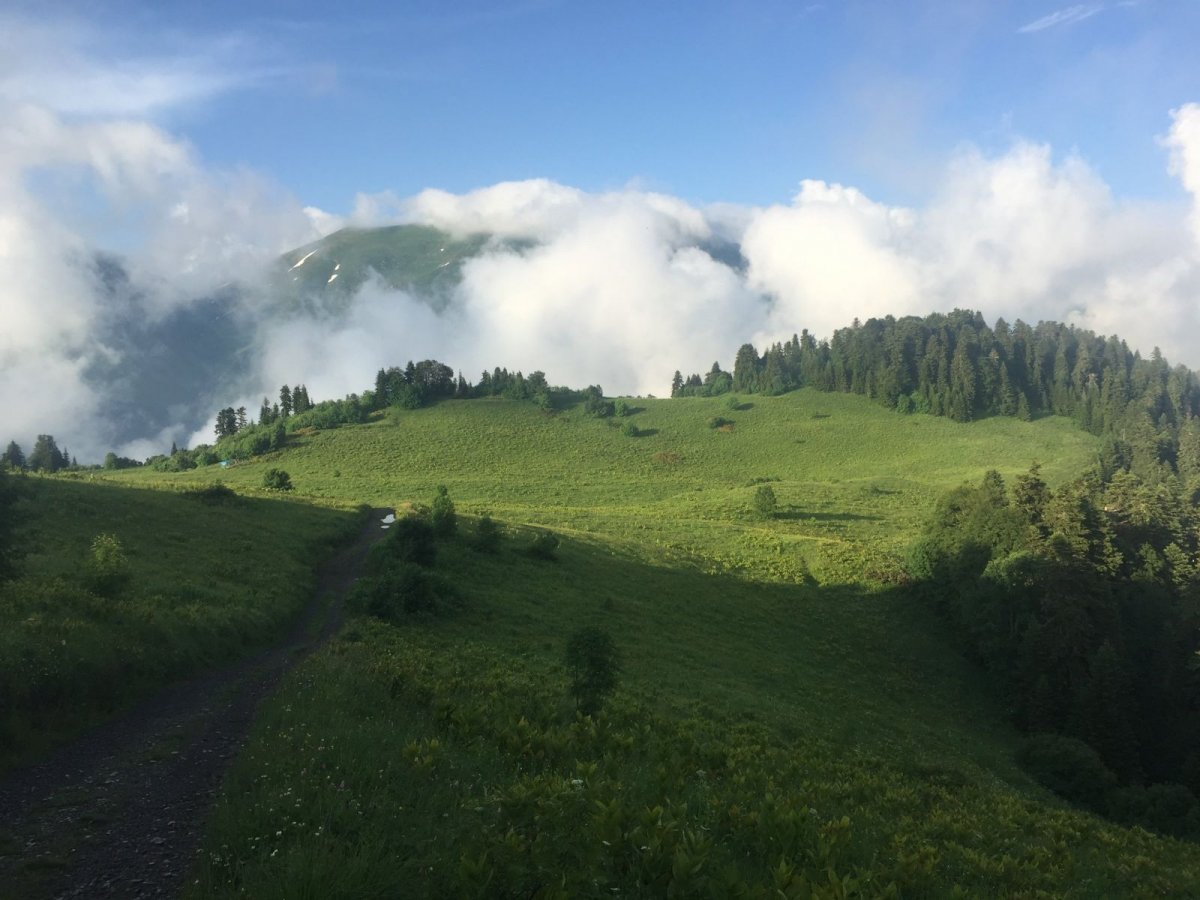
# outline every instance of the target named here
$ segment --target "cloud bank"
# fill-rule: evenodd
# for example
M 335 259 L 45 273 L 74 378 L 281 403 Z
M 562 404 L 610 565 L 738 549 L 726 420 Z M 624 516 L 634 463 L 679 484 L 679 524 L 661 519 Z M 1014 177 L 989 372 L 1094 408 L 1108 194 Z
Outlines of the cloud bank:
M 16 439 L 28 450 L 36 433 L 51 433 L 83 460 L 94 460 L 129 439 L 103 414 L 111 394 L 119 388 L 89 377 L 100 367 L 136 366 L 141 348 L 117 340 L 129 322 L 150 323 L 199 303 L 227 281 L 258 282 L 265 267 L 280 252 L 321 234 L 317 218 L 259 174 L 207 169 L 187 143 L 143 117 L 157 107 L 185 102 L 233 80 L 231 74 L 205 79 L 186 65 L 146 60 L 107 65 L 84 53 L 87 33 L 50 29 L 17 20 L 0 21 L 0 219 L 0 406 L 5 412 L 2 440 Z M 96 259 L 99 251 L 120 256 L 128 280 L 117 287 L 108 282 Z M 165 441 L 189 431 L 188 410 L 180 409 L 178 420 L 162 424 Z
M 306 359 L 307 376 L 327 396 L 365 387 L 377 367 L 429 356 L 441 357 L 473 377 L 491 365 L 546 370 L 552 380 L 578 385 L 599 382 L 609 391 L 663 394 L 674 369 L 701 370 L 717 360 L 728 366 L 739 343 L 782 340 L 805 328 L 822 337 L 855 318 L 980 308 L 989 319 L 1060 320 L 1125 339 L 1145 354 L 1159 346 L 1172 361 L 1200 366 L 1200 106 L 1189 105 L 1172 112 L 1165 161 L 1191 199 L 1174 207 L 1117 201 L 1097 173 L 1077 154 L 1057 160 L 1048 146 L 1021 141 L 994 158 L 966 147 L 946 165 L 937 191 L 922 208 L 891 207 L 849 186 L 806 179 L 790 202 L 767 207 L 697 207 L 679 199 L 634 189 L 596 194 L 544 180 L 505 183 L 459 195 L 431 190 L 406 199 L 387 194 L 358 197 L 351 220 L 354 224 L 421 223 L 461 235 L 482 232 L 531 243 L 493 246 L 467 265 L 450 315 L 431 317 L 422 303 L 374 283 L 364 290 L 337 335 L 338 345 L 365 348 L 359 355 L 317 351 L 328 324 L 295 323 L 291 332 L 266 339 L 269 377 L 286 382 L 285 360 Z M 740 246 L 741 262 L 722 252 L 725 240 Z

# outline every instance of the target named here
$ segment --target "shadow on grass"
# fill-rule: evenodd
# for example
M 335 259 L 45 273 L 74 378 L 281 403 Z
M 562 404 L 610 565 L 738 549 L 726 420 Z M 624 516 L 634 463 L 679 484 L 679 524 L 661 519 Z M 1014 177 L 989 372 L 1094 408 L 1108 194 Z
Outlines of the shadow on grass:
M 863 515 L 851 513 L 838 513 L 816 512 L 800 510 L 783 510 L 775 513 L 774 518 L 779 520 L 802 521 L 830 521 L 834 522 L 855 521 L 881 521 L 882 517 L 871 515 Z
M 712 572 L 708 559 L 652 561 L 626 546 L 578 534 L 562 535 L 557 564 L 532 559 L 522 552 L 532 531 L 510 527 L 499 553 L 480 554 L 461 538 L 444 545 L 436 566 L 462 590 L 468 612 L 421 626 L 439 628 L 444 639 L 483 643 L 557 664 L 568 636 L 582 623 L 600 624 L 616 641 L 625 664 L 624 685 L 638 693 L 650 691 L 662 706 L 688 711 L 699 697 L 720 717 L 750 714 L 784 732 L 791 728 L 835 742 L 847 719 L 857 723 L 854 744 L 883 746 L 895 738 L 896 722 L 911 719 L 913 700 L 934 681 L 944 685 L 938 699 L 957 710 L 952 719 L 971 708 L 974 725 L 1000 726 L 1004 710 L 979 681 L 979 673 L 957 653 L 947 626 L 904 584 L 823 583 L 797 573 L 795 581 L 764 581 L 749 572 Z M 872 725 L 856 719 L 865 696 L 881 715 Z M 791 698 L 784 712 L 778 703 L 781 690 Z

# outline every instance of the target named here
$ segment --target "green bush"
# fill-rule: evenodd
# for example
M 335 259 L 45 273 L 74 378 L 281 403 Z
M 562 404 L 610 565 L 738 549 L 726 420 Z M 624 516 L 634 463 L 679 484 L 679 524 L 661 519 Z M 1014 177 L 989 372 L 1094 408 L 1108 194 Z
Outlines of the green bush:
M 293 489 L 293 485 L 291 481 L 290 476 L 286 471 L 276 468 L 271 468 L 264 474 L 263 481 L 263 486 L 268 489 L 279 491 L 289 491 Z
M 1116 784 L 1117 778 L 1105 765 L 1096 751 L 1082 741 L 1054 734 L 1040 734 L 1029 737 L 1018 750 L 1017 759 L 1023 768 L 1043 786 L 1066 799 L 1095 810 L 1103 810 L 1106 806 L 1108 793 Z
M 430 509 L 430 520 L 434 534 L 440 537 L 452 537 L 457 532 L 457 519 L 454 505 L 448 495 L 448 489 L 443 485 L 439 485 Z
M 218 505 L 235 502 L 238 496 L 233 490 L 223 483 L 216 482 L 209 485 L 188 491 L 187 496 L 204 503 L 211 505 Z
M 638 437 L 640 434 L 639 428 L 634 421 L 629 420 L 624 423 L 621 430 L 623 435 L 634 438 Z
M 605 418 L 613 416 L 615 412 L 615 402 L 604 399 L 601 387 L 594 384 L 583 391 L 585 414 L 599 418 Z
M 368 556 L 367 571 L 368 575 L 378 575 L 395 563 L 410 563 L 431 568 L 436 561 L 437 549 L 433 529 L 429 523 L 415 516 L 409 516 L 397 520 L 391 527 L 388 537 L 374 546 Z
M 17 490 L 11 483 L 10 477 L 0 468 L 0 581 L 14 576 L 18 573 L 21 554 L 19 543 L 21 517 L 16 508 L 18 500 Z
M 569 640 L 566 648 L 565 661 L 571 678 L 570 692 L 582 714 L 593 715 L 599 712 L 605 699 L 615 691 L 619 669 L 618 656 L 614 642 L 609 634 L 597 627 L 585 627 L 575 632 Z
M 502 537 L 500 526 L 486 513 L 478 519 L 474 545 L 478 550 L 489 553 L 495 553 L 499 548 Z
M 1176 837 L 1193 836 L 1200 832 L 1200 808 L 1194 795 L 1185 786 L 1177 784 L 1156 784 L 1149 787 L 1134 786 L 1122 788 L 1113 792 L 1110 802 L 1109 813 L 1115 820 L 1131 825 L 1137 825 Z
M 373 578 L 367 579 L 357 587 L 351 600 L 351 608 L 366 613 L 382 620 L 395 623 L 407 616 L 423 613 L 437 613 L 440 598 L 451 594 L 446 584 L 432 573 L 411 562 L 393 564 Z
M 708 427 L 712 429 L 718 429 L 731 426 L 735 423 L 731 420 L 721 416 L 715 416 L 708 419 L 707 422 Z
M 101 533 L 93 540 L 85 569 L 85 580 L 89 589 L 101 596 L 112 598 L 127 586 L 131 578 L 130 565 L 120 541 L 116 536 L 108 533 Z
M 762 519 L 769 519 L 773 517 L 777 508 L 777 500 L 773 489 L 766 483 L 757 488 L 754 498 L 753 506 L 756 516 Z

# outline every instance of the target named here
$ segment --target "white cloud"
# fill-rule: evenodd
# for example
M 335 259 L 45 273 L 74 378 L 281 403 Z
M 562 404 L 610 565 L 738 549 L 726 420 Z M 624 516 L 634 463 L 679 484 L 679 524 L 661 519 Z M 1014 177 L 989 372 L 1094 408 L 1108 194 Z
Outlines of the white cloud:
M 367 227 L 396 223 L 420 223 L 443 229 L 457 236 L 486 232 L 507 238 L 535 238 L 563 225 L 577 215 L 585 199 L 584 192 L 544 179 L 537 179 L 519 182 L 505 182 L 460 195 L 437 189 L 427 189 L 410 198 L 400 198 L 390 191 L 357 195 L 350 221 L 357 226 Z
M 1190 103 L 1172 112 L 1173 125 L 1164 142 L 1170 153 L 1170 170 L 1192 197 L 1191 225 L 1196 241 L 1200 245 L 1200 104 Z
M 117 54 L 118 36 L 81 21 L 42 21 L 11 15 L 0 15 L 0 104 L 32 105 L 66 116 L 147 116 L 185 104 L 201 101 L 265 77 L 241 61 L 245 51 L 238 40 L 226 38 L 205 40 L 190 35 L 188 45 L 170 48 L 174 51 L 160 56 L 142 46 Z
M 471 352 L 476 367 L 500 365 L 545 370 L 553 381 L 578 385 L 597 382 L 612 391 L 662 394 L 673 370 L 691 360 L 724 358 L 732 352 L 731 339 L 749 333 L 765 319 L 765 305 L 743 282 L 738 274 L 693 245 L 710 234 L 700 213 L 679 201 L 654 195 L 629 193 L 588 198 L 577 217 L 559 232 L 542 234 L 543 244 L 528 252 L 496 251 L 467 264 L 460 293 L 469 320 L 481 339 Z
M 5 285 L 0 332 L 0 400 L 5 408 L 5 438 L 28 444 L 38 432 L 55 434 L 83 459 L 98 459 L 117 437 L 102 416 L 106 392 L 87 380 L 93 362 L 112 362 L 120 354 L 100 337 L 117 317 L 132 312 L 152 319 L 191 304 L 231 279 L 260 279 L 266 263 L 283 250 L 319 237 L 318 218 L 266 180 L 252 173 L 211 171 L 201 163 L 187 143 L 146 121 L 87 115 L 117 110 L 80 87 L 81 100 L 75 107 L 56 99 L 56 77 L 90 82 L 108 69 L 102 61 L 78 56 L 79 44 L 53 42 L 65 32 L 21 26 L 14 31 L 0 27 L 0 46 L 21 49 L 16 56 L 0 53 L 0 284 Z M 114 297 L 102 288 L 94 264 L 97 250 L 120 250 L 133 285 Z M 165 91 L 161 102 L 184 102 L 186 95 Z M 154 104 L 135 99 L 131 103 L 139 112 Z
M 1144 353 L 1159 345 L 1171 359 L 1195 366 L 1200 362 L 1200 256 L 1178 210 L 1116 202 L 1099 176 L 1077 156 L 1055 163 L 1048 147 L 1019 142 L 1002 156 L 987 159 L 973 149 L 962 152 L 944 174 L 938 192 L 923 209 L 888 208 L 842 186 L 807 181 L 791 206 L 762 209 L 746 229 L 744 246 L 751 285 L 774 298 L 775 304 L 766 336 L 784 338 L 802 326 L 822 335 L 858 316 L 946 311 L 958 307 L 982 310 L 989 319 L 1059 320 L 1124 338 Z M 1200 179 L 1200 135 L 1191 108 L 1177 112 L 1168 143 L 1173 153 L 1173 168 L 1191 191 Z M 1200 202 L 1193 202 L 1191 216 L 1194 224 Z
M 1103 11 L 1105 5 L 1096 3 L 1090 4 L 1078 4 L 1060 9 L 1026 24 L 1017 29 L 1017 33 L 1034 33 L 1058 26 L 1071 25 L 1085 20 Z
M 917 291 L 919 273 L 915 262 L 902 251 L 912 226 L 911 213 L 875 203 L 853 188 L 805 180 L 791 206 L 772 206 L 756 214 L 745 231 L 742 248 L 749 265 L 748 280 L 751 287 L 776 299 L 771 321 L 776 332 L 785 337 L 803 327 L 822 335 L 859 317 L 920 312 L 921 300 Z
M 302 211 L 308 218 L 314 230 L 321 236 L 325 236 L 343 228 L 346 223 L 344 218 L 312 206 L 305 206 Z

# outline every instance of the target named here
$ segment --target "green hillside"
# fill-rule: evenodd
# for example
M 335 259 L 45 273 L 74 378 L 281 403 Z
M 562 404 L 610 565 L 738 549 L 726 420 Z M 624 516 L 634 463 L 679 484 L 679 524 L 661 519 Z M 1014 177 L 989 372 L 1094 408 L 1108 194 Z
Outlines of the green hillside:
M 878 409 L 862 398 L 804 390 L 777 397 L 757 397 L 733 411 L 727 399 L 630 400 L 635 413 L 626 419 L 595 420 L 576 409 L 550 417 L 529 403 L 495 400 L 445 403 L 416 411 L 391 411 L 386 422 L 295 436 L 283 459 L 299 494 L 321 502 L 401 503 L 428 497 L 436 484 L 445 483 L 462 510 L 489 513 L 503 521 L 592 534 L 650 560 L 685 559 L 707 571 L 744 571 L 756 578 L 794 580 L 806 565 L 821 582 L 861 581 L 866 559 L 884 575 L 897 573 L 899 560 L 940 492 L 993 468 L 1008 476 L 1024 471 L 1037 459 L 1052 484 L 1066 479 L 1095 457 L 1096 441 L 1061 419 L 1030 424 L 995 418 L 967 426 L 928 416 L 902 416 Z M 280 463 L 275 456 L 223 470 L 220 477 L 237 488 L 257 488 L 265 469 Z M 770 483 L 780 502 L 780 515 L 767 525 L 749 515 L 757 483 Z M 172 484 L 212 480 L 212 469 L 198 469 L 172 478 Z M 163 476 L 144 471 L 124 473 L 127 479 L 153 481 Z M 637 425 L 639 437 L 627 437 L 621 429 L 628 420 Z M 733 422 L 719 430 L 708 426 L 714 416 Z
M 639 436 L 575 409 L 551 416 L 526 403 L 497 400 L 453 401 L 414 411 L 390 410 L 376 423 L 292 436 L 290 449 L 220 473 L 236 491 L 254 493 L 268 467 L 286 468 L 300 496 L 316 503 L 427 504 L 440 483 L 467 517 L 490 513 L 507 531 L 496 555 L 472 550 L 473 518 L 439 552 L 444 614 L 389 626 L 365 617 L 298 671 L 267 712 L 217 814 L 200 873 L 199 896 L 386 896 L 399 885 L 418 895 L 727 895 L 739 884 L 747 896 L 946 895 L 1188 895 L 1200 874 L 1200 849 L 1074 811 L 1036 785 L 1012 761 L 1019 738 L 978 670 L 961 658 L 943 624 L 906 592 L 902 557 L 942 491 L 994 469 L 1011 478 L 1037 460 L 1054 486 L 1092 463 L 1099 443 L 1064 420 L 957 422 L 885 411 L 859 397 L 803 391 L 734 404 L 726 398 L 629 401 Z M 562 654 L 569 635 L 583 624 L 609 630 L 621 654 L 620 689 L 594 726 L 572 718 Z M 545 527 L 564 537 L 557 563 L 531 559 L 520 550 Z M 754 515 L 753 496 L 763 483 L 777 494 L 778 513 L 766 521 Z M 172 485 L 212 479 L 211 469 L 171 476 Z M 120 474 L 122 479 L 152 482 L 164 476 L 146 470 Z
M 184 520 L 207 535 L 266 529 L 272 542 L 238 564 L 234 578 L 256 583 L 264 555 L 278 554 L 293 516 L 297 541 L 336 535 L 353 505 L 421 507 L 445 484 L 461 518 L 457 536 L 439 540 L 437 565 L 421 578 L 437 599 L 437 614 L 352 617 L 340 637 L 300 666 L 268 705 L 218 804 L 191 891 L 194 896 L 318 897 L 423 896 L 1191 896 L 1200 878 L 1200 848 L 1074 810 L 1033 782 L 1013 760 L 1020 738 L 981 671 L 963 659 L 948 628 L 907 588 L 904 557 L 942 492 L 994 469 L 1010 479 L 1038 461 L 1051 487 L 1068 481 L 1093 462 L 1100 442 L 1063 419 L 955 421 L 886 411 L 862 397 L 802 390 L 778 397 L 629 399 L 627 418 L 592 419 L 578 407 L 549 415 L 530 403 L 501 400 L 448 401 L 413 411 L 390 409 L 368 424 L 290 434 L 287 448 L 250 461 L 168 475 L 147 468 L 38 482 L 99 513 L 111 503 L 138 564 Z M 574 712 L 563 648 L 582 625 L 609 632 L 621 658 L 617 691 L 594 719 Z M 486 512 L 503 526 L 496 553 L 477 549 L 477 522 Z M 286 469 L 296 487 L 284 503 L 261 486 L 268 468 Z M 546 529 L 563 539 L 555 561 L 533 557 L 525 550 Z M 210 508 L 193 493 L 219 480 L 237 494 Z M 753 498 L 766 484 L 778 500 L 773 516 L 756 513 Z M 78 559 L 97 519 L 63 537 Z M 132 510 L 140 501 L 163 510 L 140 531 Z M 215 568 L 219 542 L 208 537 L 194 564 Z M 177 591 L 205 606 L 190 584 L 207 578 L 185 572 Z

